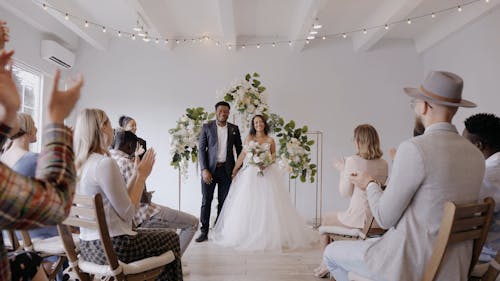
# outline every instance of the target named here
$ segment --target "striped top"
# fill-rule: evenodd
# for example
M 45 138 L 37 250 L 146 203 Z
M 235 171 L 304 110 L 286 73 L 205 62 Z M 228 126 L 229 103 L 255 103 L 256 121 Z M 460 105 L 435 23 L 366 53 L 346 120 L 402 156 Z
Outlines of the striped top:
M 76 174 L 74 164 L 74 155 L 72 147 L 72 132 L 62 124 L 49 124 L 45 129 L 44 145 L 37 164 L 36 179 L 23 176 L 18 174 L 4 164 L 0 162 L 0 230 L 7 229 L 28 229 L 57 224 L 64 220 L 69 213 L 75 189 Z M 0 237 L 0 280 L 11 280 L 6 250 L 3 244 L 3 237 Z M 0 128 L 0 147 L 4 144 L 11 129 L 1 123 Z

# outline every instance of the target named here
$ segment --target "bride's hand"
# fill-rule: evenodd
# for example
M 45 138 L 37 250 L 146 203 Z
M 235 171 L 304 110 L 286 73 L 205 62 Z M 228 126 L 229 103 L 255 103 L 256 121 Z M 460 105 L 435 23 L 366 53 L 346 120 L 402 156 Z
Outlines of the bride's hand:
M 240 168 L 237 168 L 235 167 L 232 172 L 232 176 L 230 177 L 235 178 Z

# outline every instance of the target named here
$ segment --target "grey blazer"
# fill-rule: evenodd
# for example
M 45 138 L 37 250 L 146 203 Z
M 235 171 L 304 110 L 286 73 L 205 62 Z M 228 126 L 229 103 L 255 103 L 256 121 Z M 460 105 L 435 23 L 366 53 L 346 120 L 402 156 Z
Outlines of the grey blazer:
M 369 184 L 367 191 L 369 205 L 376 220 L 382 228 L 389 229 L 381 238 L 367 241 L 370 245 L 364 254 L 364 258 L 376 280 L 401 281 L 419 281 L 432 252 L 434 242 L 439 230 L 445 200 L 460 203 L 477 201 L 485 169 L 485 160 L 480 151 L 466 139 L 459 135 L 455 127 L 448 123 L 437 123 L 428 127 L 423 135 L 404 142 L 399 146 L 388 185 L 384 192 L 375 184 Z M 450 246 L 446 253 L 436 280 L 447 281 L 467 280 L 472 250 L 472 243 L 465 242 Z
M 198 153 L 199 161 L 201 170 L 208 169 L 212 174 L 215 172 L 217 161 L 218 141 L 217 126 L 216 121 L 210 121 L 203 125 L 199 140 Z M 233 152 L 233 148 L 236 149 L 237 156 L 241 153 L 242 147 L 242 142 L 238 126 L 227 122 L 228 129 L 227 150 L 226 163 L 225 168 L 230 176 L 235 165 L 235 157 Z

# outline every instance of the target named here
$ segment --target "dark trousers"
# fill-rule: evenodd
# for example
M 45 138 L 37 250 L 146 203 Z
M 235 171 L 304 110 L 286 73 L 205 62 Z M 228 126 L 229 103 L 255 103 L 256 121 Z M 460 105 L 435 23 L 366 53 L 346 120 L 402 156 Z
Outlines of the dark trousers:
M 231 183 L 231 176 L 227 173 L 225 165 L 216 168 L 215 172 L 212 176 L 213 180 L 211 184 L 206 184 L 202 179 L 202 200 L 200 220 L 201 222 L 201 233 L 208 233 L 209 227 L 209 222 L 211 211 L 211 206 L 216 184 L 218 187 L 218 196 L 217 215 L 217 219 L 222 209 L 224 202 L 229 190 Z

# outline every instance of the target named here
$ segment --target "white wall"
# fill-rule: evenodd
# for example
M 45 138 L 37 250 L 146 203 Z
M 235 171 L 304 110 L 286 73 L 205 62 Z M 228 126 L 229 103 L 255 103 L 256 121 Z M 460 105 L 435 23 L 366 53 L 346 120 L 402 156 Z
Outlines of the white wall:
M 464 129 L 463 122 L 470 115 L 480 112 L 486 112 L 500 115 L 500 89 L 499 85 L 500 61 L 500 38 L 498 35 L 498 28 L 500 25 L 500 7 L 495 9 L 480 19 L 455 33 L 424 53 L 422 57 L 425 71 L 437 69 L 451 71 L 460 75 L 464 80 L 464 88 L 463 97 L 477 103 L 479 107 L 472 109 L 460 109 L 454 121 L 460 132 Z
M 251 48 L 235 52 L 209 45 L 180 47 L 170 51 L 136 41 L 117 39 L 112 41 L 108 51 L 102 52 L 85 46 L 78 55 L 79 64 L 76 69 L 85 75 L 85 84 L 79 107 L 98 107 L 106 111 L 116 126 L 118 117 L 123 113 L 132 116 L 138 121 L 138 135 L 146 139 L 157 152 L 157 162 L 147 185 L 155 191 L 154 200 L 177 209 L 177 172 L 170 165 L 168 129 L 173 127 L 186 108 L 202 106 L 210 111 L 217 101 L 216 92 L 228 86 L 233 80 L 242 78 L 246 72 L 257 72 L 261 74 L 261 82 L 266 86 L 272 111 L 296 122 L 324 132 L 324 210 L 344 210 L 348 201 L 340 197 L 337 189 L 338 173 L 333 170 L 330 163 L 333 155 L 344 156 L 352 154 L 354 150 L 351 140 L 353 128 L 358 124 L 367 122 L 373 124 L 379 131 L 385 151 L 410 135 L 412 126 L 412 114 L 409 109 L 407 99 L 402 92 L 402 86 L 415 85 L 422 77 L 422 66 L 411 42 L 388 40 L 369 53 L 354 53 L 349 41 L 340 41 L 313 48 L 300 53 L 294 53 L 286 46 L 274 48 L 268 47 L 259 49 Z M 190 179 L 182 185 L 182 209 L 198 216 L 201 197 L 199 176 L 192 167 Z M 314 212 L 314 187 L 299 185 L 298 206 L 302 213 L 310 218 Z

